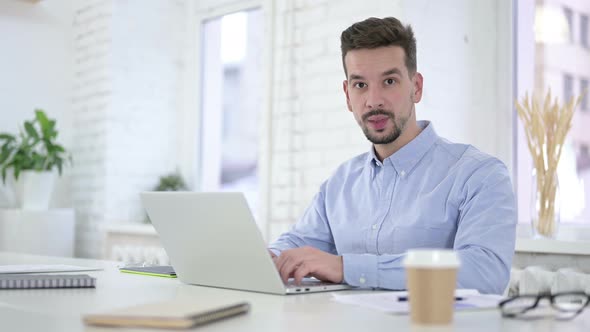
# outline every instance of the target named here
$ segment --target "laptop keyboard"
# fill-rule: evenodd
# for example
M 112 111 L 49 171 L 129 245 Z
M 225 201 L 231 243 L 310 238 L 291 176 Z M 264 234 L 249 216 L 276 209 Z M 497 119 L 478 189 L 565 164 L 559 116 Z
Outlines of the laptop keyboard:
M 297 285 L 294 283 L 294 279 L 289 279 L 288 284 L 287 282 L 286 286 L 291 288 L 294 287 L 303 287 L 318 286 L 335 285 L 334 283 L 325 281 L 321 281 L 317 279 L 313 278 L 304 278 L 301 283 L 301 285 Z

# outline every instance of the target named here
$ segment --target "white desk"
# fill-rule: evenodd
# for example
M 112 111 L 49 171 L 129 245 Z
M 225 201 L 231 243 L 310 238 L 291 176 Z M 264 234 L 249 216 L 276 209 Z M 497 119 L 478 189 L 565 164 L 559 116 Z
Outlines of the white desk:
M 107 331 L 118 332 L 124 330 L 88 327 L 81 322 L 81 316 L 86 313 L 108 310 L 132 305 L 176 298 L 192 298 L 196 301 L 204 301 L 216 297 L 247 301 L 251 303 L 251 312 L 246 315 L 200 327 L 196 331 L 405 331 L 511 331 L 517 332 L 576 331 L 590 331 L 590 308 L 575 320 L 568 322 L 546 320 L 527 322 L 500 318 L 499 311 L 461 312 L 455 314 L 454 324 L 447 328 L 423 328 L 410 325 L 409 316 L 396 316 L 360 307 L 331 302 L 331 293 L 326 293 L 286 296 L 271 295 L 194 286 L 182 284 L 180 280 L 119 273 L 115 262 L 35 256 L 22 254 L 0 253 L 0 265 L 13 264 L 65 264 L 103 267 L 105 271 L 87 272 L 98 279 L 96 289 L 0 290 L 0 323 L 3 331 Z

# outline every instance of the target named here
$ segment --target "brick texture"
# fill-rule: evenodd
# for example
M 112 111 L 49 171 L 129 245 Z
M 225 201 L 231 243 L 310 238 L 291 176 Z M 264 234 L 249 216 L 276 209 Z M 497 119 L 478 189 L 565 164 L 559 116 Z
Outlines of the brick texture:
M 87 1 L 80 4 L 74 14 L 73 28 L 74 32 L 73 142 L 72 151 L 76 163 L 72 170 L 72 199 L 78 213 L 76 256 L 97 257 L 100 253 L 102 234 L 100 225 L 104 223 L 126 223 L 132 221 L 139 222 L 145 218 L 139 200 L 138 192 L 151 189 L 157 182 L 159 176 L 175 169 L 176 113 L 179 107 L 180 75 L 182 68 L 182 36 L 185 28 L 183 20 L 184 1 L 114 1 Z

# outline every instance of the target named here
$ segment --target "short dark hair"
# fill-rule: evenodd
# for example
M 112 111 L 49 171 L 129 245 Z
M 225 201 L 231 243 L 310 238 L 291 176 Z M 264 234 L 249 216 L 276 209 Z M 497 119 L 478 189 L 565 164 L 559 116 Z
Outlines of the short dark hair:
M 400 46 L 405 52 L 405 64 L 408 71 L 412 76 L 417 70 L 416 47 L 416 40 L 412 29 L 410 25 L 405 26 L 397 19 L 393 17 L 388 17 L 381 19 L 373 17 L 354 24 L 342 32 L 341 37 L 341 44 L 342 60 L 346 76 L 348 74 L 344 60 L 348 51 L 359 49 L 371 49 L 390 46 Z

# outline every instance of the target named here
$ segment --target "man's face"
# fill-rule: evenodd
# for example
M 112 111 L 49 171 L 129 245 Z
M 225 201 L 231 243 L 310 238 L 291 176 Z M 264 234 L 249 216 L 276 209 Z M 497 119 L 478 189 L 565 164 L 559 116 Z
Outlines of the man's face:
M 414 104 L 420 101 L 422 93 L 422 76 L 418 73 L 410 77 L 404 61 L 406 56 L 403 48 L 396 46 L 390 46 L 373 49 L 362 49 L 349 51 L 345 56 L 345 60 L 348 76 L 343 85 L 349 111 L 353 112 L 355 118 L 369 140 L 374 144 L 388 144 L 394 142 L 404 131 L 409 121 L 416 122 Z

